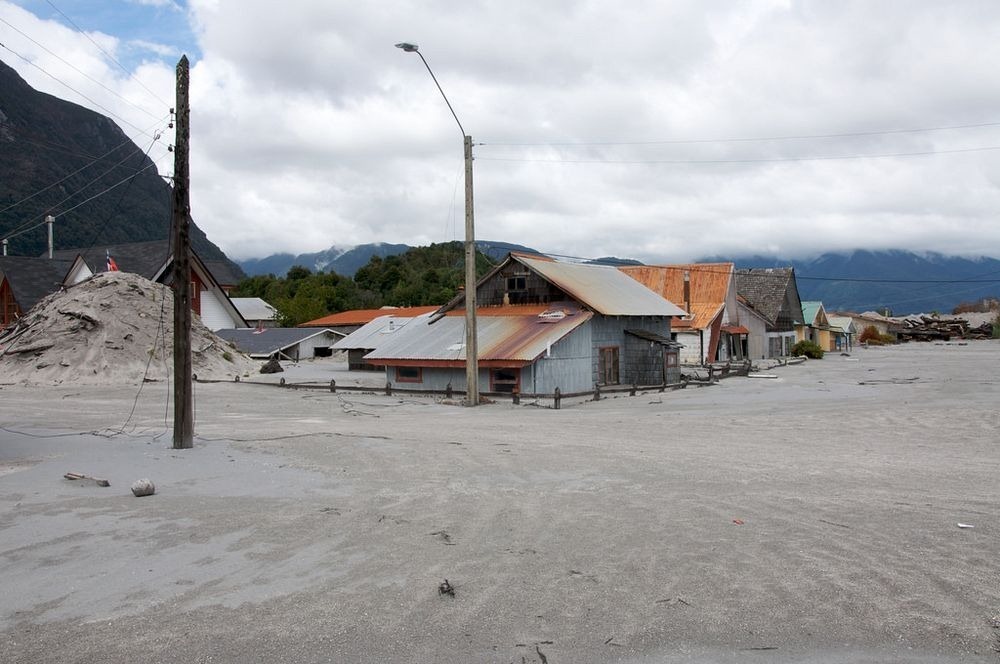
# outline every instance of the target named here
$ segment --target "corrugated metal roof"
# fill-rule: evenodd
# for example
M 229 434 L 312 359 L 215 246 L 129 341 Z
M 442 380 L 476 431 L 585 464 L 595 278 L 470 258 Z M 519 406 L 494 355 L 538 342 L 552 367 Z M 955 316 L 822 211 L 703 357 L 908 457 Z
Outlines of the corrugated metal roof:
M 690 306 L 690 316 L 685 320 L 674 320 L 674 326 L 695 329 L 705 329 L 711 326 L 724 307 L 731 287 L 735 288 L 733 263 L 699 263 L 657 266 L 620 266 L 618 269 L 668 300 L 682 307 Z M 684 272 L 689 274 L 689 304 L 684 301 Z
M 299 325 L 298 327 L 324 327 L 354 325 L 364 325 L 380 317 L 391 315 L 398 318 L 412 317 L 436 311 L 441 307 L 435 306 L 399 307 L 387 307 L 379 309 L 351 310 L 325 316 Z
M 612 266 L 570 263 L 513 254 L 514 259 L 531 269 L 578 301 L 604 315 L 613 316 L 683 316 L 685 311 Z
M 382 315 L 362 326 L 339 341 L 333 346 L 334 350 L 343 350 L 362 349 L 369 350 L 378 348 L 394 334 L 411 322 L 417 320 L 425 320 L 431 317 L 429 312 L 419 316 L 409 317 L 400 317 L 392 315 Z
M 275 320 L 277 313 L 275 308 L 264 300 L 256 297 L 230 297 L 233 304 L 245 319 L 249 320 Z
M 817 317 L 822 307 L 822 301 L 802 301 L 802 308 L 803 318 L 806 325 L 815 325 Z
M 239 329 L 224 329 L 214 332 L 221 338 L 232 343 L 240 350 L 252 356 L 269 356 L 279 351 L 283 351 L 305 340 L 318 335 L 326 335 L 332 338 L 339 337 L 340 333 L 325 329 L 275 328 L 266 328 L 259 330 L 243 328 Z
M 593 314 L 582 310 L 559 307 L 553 315 L 529 313 L 520 315 L 483 316 L 477 318 L 478 358 L 480 362 L 508 361 L 518 363 L 529 363 L 544 354 L 549 347 L 592 318 Z M 465 319 L 458 316 L 445 316 L 431 324 L 428 317 L 415 320 L 365 356 L 366 360 L 391 365 L 396 361 L 423 360 L 427 361 L 465 363 Z

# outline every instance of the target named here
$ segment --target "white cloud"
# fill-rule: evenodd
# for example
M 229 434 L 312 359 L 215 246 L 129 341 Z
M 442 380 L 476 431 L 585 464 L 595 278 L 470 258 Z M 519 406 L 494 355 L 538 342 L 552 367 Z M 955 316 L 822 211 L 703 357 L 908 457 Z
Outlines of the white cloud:
M 462 231 L 461 134 L 418 56 L 392 48 L 399 41 L 417 42 L 476 146 L 476 214 L 478 235 L 571 255 L 614 255 L 673 261 L 720 254 L 779 251 L 797 255 L 860 247 L 1000 255 L 1000 227 L 990 222 L 1000 202 L 1000 151 L 866 159 L 775 161 L 765 160 L 943 151 L 1000 146 L 1000 127 L 761 141 L 707 141 L 717 139 L 839 134 L 997 122 L 1000 92 L 987 84 L 1000 57 L 1000 6 L 983 2 L 831 3 L 794 1 L 588 3 L 314 2 L 291 0 L 278 9 L 263 0 L 191 0 L 187 8 L 201 55 L 192 68 L 192 201 L 196 219 L 212 239 L 237 258 L 374 241 L 419 243 L 455 239 Z M 0 0 L 0 13 L 30 34 L 44 34 L 60 55 L 140 106 L 162 107 L 78 34 Z M 21 43 L 30 58 L 134 123 L 146 127 L 151 118 L 94 86 L 37 48 Z M 147 61 L 135 75 L 165 101 L 173 99 L 173 69 Z M 87 105 L 22 64 L 11 62 L 36 87 Z M 109 50 L 123 47 L 115 34 L 94 34 Z M 154 54 L 171 54 L 169 40 L 145 43 Z

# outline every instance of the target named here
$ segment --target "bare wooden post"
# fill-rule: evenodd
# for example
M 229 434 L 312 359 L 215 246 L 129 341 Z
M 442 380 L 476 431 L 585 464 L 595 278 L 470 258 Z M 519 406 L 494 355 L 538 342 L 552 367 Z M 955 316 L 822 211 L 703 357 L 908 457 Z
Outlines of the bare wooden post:
M 336 381 L 333 379 L 331 379 L 330 384 L 330 392 L 335 394 L 336 390 Z
M 189 127 L 190 113 L 188 104 L 189 64 L 186 56 L 182 56 L 176 67 L 176 113 L 177 119 L 174 152 L 172 239 L 173 261 L 172 287 L 174 304 L 173 333 L 174 363 L 174 416 L 173 449 L 188 449 L 193 447 L 192 362 L 190 340 L 191 320 L 189 202 Z
M 561 406 L 561 391 L 557 386 L 554 391 L 554 409 L 558 410 Z
M 630 390 L 630 396 L 635 396 L 637 391 L 637 384 L 633 383 Z
M 513 404 L 518 406 L 520 403 L 520 394 L 519 389 L 515 387 L 512 392 Z
M 601 397 L 600 390 L 600 386 L 597 382 L 594 385 L 594 393 L 593 400 L 595 401 L 599 401 Z
M 284 377 L 282 377 L 281 379 L 280 377 L 279 384 L 280 386 L 284 386 L 286 385 L 286 381 Z
M 391 382 L 387 382 L 385 388 L 385 392 L 386 396 L 391 396 L 392 394 L 392 387 Z
M 453 388 L 451 382 L 449 382 L 446 387 L 445 394 L 447 399 L 452 399 L 453 395 Z

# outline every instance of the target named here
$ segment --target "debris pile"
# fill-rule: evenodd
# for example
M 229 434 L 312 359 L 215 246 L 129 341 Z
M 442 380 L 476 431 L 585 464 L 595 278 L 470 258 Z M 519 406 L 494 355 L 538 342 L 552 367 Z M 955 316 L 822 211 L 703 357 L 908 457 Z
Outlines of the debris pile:
M 43 299 L 13 326 L 0 333 L 0 382 L 36 385 L 72 384 L 122 385 L 165 380 L 172 374 L 173 298 L 169 288 L 134 274 L 122 272 L 105 272 Z M 257 370 L 257 364 L 208 330 L 196 314 L 192 319 L 191 343 L 193 373 L 204 379 L 228 379 Z
M 900 341 L 907 341 L 914 340 L 919 341 L 942 340 L 947 341 L 953 338 L 968 339 L 992 339 L 993 328 L 991 322 L 987 321 L 975 326 L 965 318 L 959 317 L 942 318 L 922 315 L 901 318 L 897 332 Z

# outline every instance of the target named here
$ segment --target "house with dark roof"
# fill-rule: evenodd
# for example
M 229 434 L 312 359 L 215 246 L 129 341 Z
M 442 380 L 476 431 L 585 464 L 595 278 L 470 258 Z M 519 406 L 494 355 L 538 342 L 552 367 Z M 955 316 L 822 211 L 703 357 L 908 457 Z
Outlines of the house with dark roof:
M 671 338 L 671 319 L 685 315 L 683 310 L 614 267 L 563 262 L 535 255 L 512 254 L 477 283 L 477 356 L 480 388 L 483 393 L 514 392 L 550 395 L 558 387 L 563 394 L 590 390 L 596 385 L 658 385 L 680 381 L 677 345 Z M 388 383 L 436 390 L 465 385 L 465 346 L 464 292 L 429 317 L 416 318 L 387 336 L 363 359 L 370 363 L 386 367 Z
M 31 257 L 0 256 L 0 329 L 7 327 L 30 310 L 41 299 L 67 285 L 67 275 L 74 264 L 73 260 L 40 259 Z
M 656 266 L 619 266 L 621 271 L 685 310 L 687 315 L 672 320 L 672 337 L 683 345 L 680 355 L 681 364 L 701 365 L 747 358 L 747 329 L 741 325 L 737 305 L 737 295 L 733 263 L 700 263 Z
M 297 361 L 318 357 L 329 357 L 332 353 L 332 347 L 335 342 L 341 339 L 343 335 L 328 329 L 316 328 L 267 328 L 245 329 L 222 329 L 215 332 L 218 336 L 233 344 L 237 349 L 255 359 L 271 359 Z
M 759 268 L 737 269 L 735 275 L 738 295 L 744 298 L 747 304 L 769 321 L 765 327 L 764 339 L 750 340 L 747 344 L 762 347 L 766 358 L 775 358 L 789 355 L 792 347 L 796 341 L 796 328 L 803 324 L 802 304 L 795 279 L 794 268 Z
M 77 283 L 93 274 L 108 270 L 108 256 L 112 259 L 119 270 L 136 274 L 165 285 L 172 284 L 173 253 L 168 240 L 159 240 L 113 245 L 99 245 L 86 249 L 65 249 L 54 252 L 54 259 L 77 260 L 66 277 L 67 285 Z M 192 250 L 191 255 L 191 274 L 192 310 L 202 318 L 202 322 L 211 330 L 245 328 L 249 325 L 229 298 L 226 290 L 219 282 L 206 263 Z M 227 278 L 232 279 L 235 275 L 231 270 L 227 270 Z

